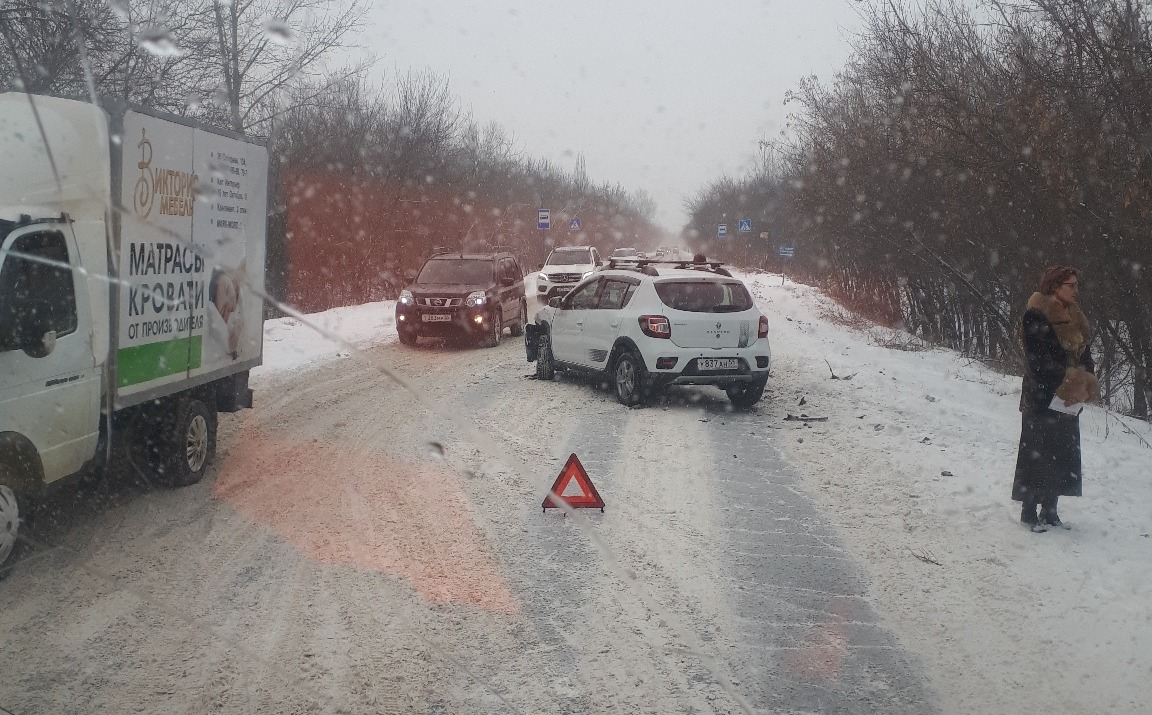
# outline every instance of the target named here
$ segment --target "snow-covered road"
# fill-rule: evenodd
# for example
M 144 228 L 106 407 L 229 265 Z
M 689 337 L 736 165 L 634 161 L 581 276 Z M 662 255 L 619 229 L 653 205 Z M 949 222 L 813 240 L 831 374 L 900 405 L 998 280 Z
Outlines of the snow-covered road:
M 1023 702 L 1051 713 L 1142 712 L 1149 694 L 1152 582 L 1148 425 L 1126 426 L 1093 408 L 1084 415 L 1085 496 L 1060 507 L 1072 530 L 1036 535 L 1021 528 L 1008 495 L 1018 427 L 1018 382 L 941 350 L 906 351 L 906 336 L 843 324 L 841 312 L 818 292 L 771 275 L 746 277 L 770 323 L 775 364 L 766 399 L 751 413 L 731 414 L 720 391 L 676 387 L 663 407 L 627 411 L 593 383 L 564 376 L 552 385 L 531 380 L 518 339 L 488 351 L 434 343 L 411 349 L 396 344 L 390 303 L 341 309 L 310 317 L 365 350 L 361 359 L 288 318 L 267 323 L 265 366 L 254 375 L 257 409 L 222 418 L 218 467 L 203 484 L 174 492 L 113 487 L 85 506 L 64 503 L 41 536 L 65 547 L 0 583 L 2 641 L 28 658 L 5 666 L 0 705 L 18 712 L 739 712 L 743 701 L 756 711 L 1010 713 Z M 538 509 L 541 498 L 572 450 L 581 455 L 609 508 L 574 518 Z M 404 391 L 381 367 L 409 380 L 417 394 Z M 818 423 L 787 420 L 789 414 L 828 418 Z

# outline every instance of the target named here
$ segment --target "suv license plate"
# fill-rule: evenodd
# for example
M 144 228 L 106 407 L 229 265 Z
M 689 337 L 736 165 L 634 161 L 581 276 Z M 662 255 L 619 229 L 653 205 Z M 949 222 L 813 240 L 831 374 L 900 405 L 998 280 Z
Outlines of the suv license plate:
M 697 366 L 699 370 L 711 371 L 712 370 L 728 370 L 737 369 L 738 364 L 736 359 L 701 358 L 697 360 Z
M 421 318 L 423 322 L 451 322 L 453 316 L 449 314 L 423 314 Z

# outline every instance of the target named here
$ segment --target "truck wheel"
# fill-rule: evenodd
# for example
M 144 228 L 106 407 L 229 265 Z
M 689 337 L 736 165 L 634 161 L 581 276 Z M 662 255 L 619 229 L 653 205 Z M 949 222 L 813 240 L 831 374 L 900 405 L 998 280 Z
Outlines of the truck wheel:
M 7 575 L 7 569 L 5 565 L 14 551 L 18 541 L 19 528 L 21 524 L 18 498 L 11 488 L 4 483 L 9 480 L 12 475 L 7 472 L 7 468 L 0 463 L 0 579 Z
M 519 320 L 510 327 L 510 334 L 514 337 L 518 337 L 524 334 L 524 327 L 528 322 L 526 301 L 522 298 L 519 302 Z
M 538 350 L 536 362 L 536 378 L 540 380 L 547 380 L 552 381 L 555 377 L 555 370 L 550 341 L 550 337 L 546 332 L 539 336 Z
M 620 353 L 611 371 L 613 379 L 612 383 L 617 398 L 620 403 L 630 407 L 639 405 L 645 400 L 648 387 L 647 371 L 641 358 L 630 350 Z
M 758 403 L 762 396 L 766 385 L 766 381 L 758 381 L 750 383 L 743 383 L 730 386 L 724 389 L 734 407 L 742 409 L 749 408 Z
M 502 339 L 503 331 L 503 318 L 501 310 L 498 307 L 490 317 L 491 323 L 483 341 L 483 346 L 491 348 L 499 346 Z
M 172 433 L 169 472 L 166 476 L 169 485 L 175 487 L 187 486 L 199 482 L 214 455 L 215 449 L 217 420 L 207 406 L 198 399 L 182 399 L 178 404 L 175 428 Z

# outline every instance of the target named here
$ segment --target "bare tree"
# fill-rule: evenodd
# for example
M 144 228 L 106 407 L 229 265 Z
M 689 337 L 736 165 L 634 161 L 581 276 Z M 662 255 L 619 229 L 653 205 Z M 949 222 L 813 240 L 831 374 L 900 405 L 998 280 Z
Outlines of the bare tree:
M 366 5 L 360 0 L 337 4 L 324 0 L 231 0 L 208 0 L 211 4 L 211 21 L 209 28 L 219 69 L 220 87 L 230 126 L 234 131 L 244 131 L 265 119 L 274 99 L 299 77 L 313 74 L 318 63 L 336 49 L 345 46 L 364 15 Z

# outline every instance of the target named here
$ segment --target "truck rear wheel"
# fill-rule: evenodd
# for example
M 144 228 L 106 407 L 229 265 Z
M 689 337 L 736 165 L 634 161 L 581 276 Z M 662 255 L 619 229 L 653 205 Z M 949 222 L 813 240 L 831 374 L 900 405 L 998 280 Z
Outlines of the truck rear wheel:
M 6 484 L 13 475 L 9 474 L 6 466 L 0 463 L 0 579 L 7 575 L 7 570 L 5 566 L 17 546 L 20 524 L 19 501 L 14 491 Z
M 215 450 L 217 421 L 215 416 L 201 400 L 188 398 L 179 400 L 176 419 L 170 442 L 170 460 L 169 469 L 165 476 L 168 484 L 175 487 L 186 486 L 199 482 L 214 456 Z

